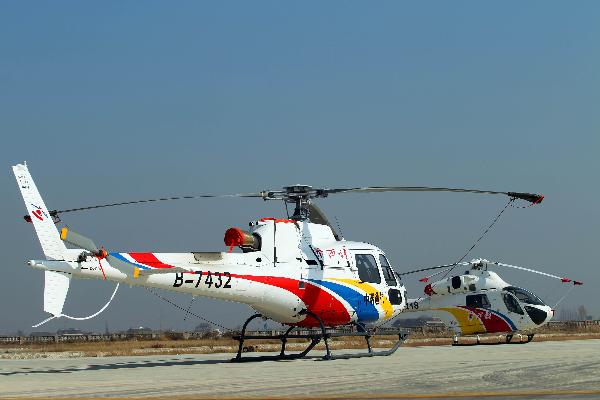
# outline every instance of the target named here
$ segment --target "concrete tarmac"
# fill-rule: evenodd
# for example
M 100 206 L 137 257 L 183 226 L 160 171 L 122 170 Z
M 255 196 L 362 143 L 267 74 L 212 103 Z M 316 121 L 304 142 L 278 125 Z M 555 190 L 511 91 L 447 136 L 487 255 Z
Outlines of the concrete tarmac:
M 252 363 L 230 363 L 231 354 L 213 354 L 170 356 L 152 356 L 15 360 L 0 360 L 0 397 L 64 397 L 75 396 L 144 397 L 148 396 L 173 397 L 185 396 L 208 397 L 223 397 L 374 398 L 483 398 L 503 398 L 508 395 L 523 398 L 587 398 L 600 399 L 600 339 L 556 342 L 537 342 L 521 345 L 462 347 L 440 346 L 400 348 L 393 356 L 331 361 L 306 360 Z

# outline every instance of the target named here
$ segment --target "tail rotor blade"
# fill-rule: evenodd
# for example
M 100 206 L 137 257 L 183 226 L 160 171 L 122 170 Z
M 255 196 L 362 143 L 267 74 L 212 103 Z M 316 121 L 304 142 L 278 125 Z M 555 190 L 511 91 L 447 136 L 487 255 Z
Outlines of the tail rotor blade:
M 115 256 L 109 253 L 106 257 L 111 266 L 119 270 L 127 275 L 133 275 L 134 278 L 137 278 L 139 275 L 139 268 L 131 264 L 126 262 Z
M 61 229 L 60 236 L 61 240 L 84 250 L 88 251 L 99 260 L 106 259 L 112 267 L 119 270 L 129 276 L 135 278 L 137 278 L 142 275 L 147 275 L 139 267 L 128 262 L 119 255 L 119 253 L 109 253 L 104 247 L 98 248 L 94 242 L 91 239 L 70 230 L 66 227 Z M 189 272 L 189 269 L 181 268 L 169 268 L 168 271 L 152 271 L 152 274 L 157 273 Z M 102 264 L 100 264 L 100 268 L 102 268 Z M 102 269 L 103 273 L 104 275 L 104 269 Z
M 100 251 L 96 245 L 91 239 L 77 233 L 68 229 L 68 227 L 63 227 L 60 232 L 60 239 L 68 243 L 77 247 L 82 248 L 93 253 L 97 253 Z

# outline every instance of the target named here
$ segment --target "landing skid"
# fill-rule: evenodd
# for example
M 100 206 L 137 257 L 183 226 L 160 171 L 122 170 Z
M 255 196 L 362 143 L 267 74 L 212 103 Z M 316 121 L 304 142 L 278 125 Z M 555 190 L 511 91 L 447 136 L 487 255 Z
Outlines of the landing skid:
M 531 342 L 534 337 L 534 333 L 530 334 L 527 334 L 526 342 L 522 340 L 522 335 L 519 334 L 519 341 L 513 341 L 513 334 L 507 334 L 503 341 L 493 342 L 482 342 L 479 335 L 476 336 L 477 341 L 474 343 L 463 343 L 459 342 L 459 337 L 454 335 L 452 346 L 467 346 L 488 345 L 492 345 L 515 344 L 525 344 Z
M 304 358 L 322 339 L 325 345 L 326 354 L 321 359 L 326 360 L 358 358 L 380 356 L 387 356 L 393 354 L 407 338 L 408 334 L 398 330 L 398 341 L 390 349 L 378 351 L 373 351 L 370 340 L 374 336 L 378 336 L 378 333 L 368 331 L 347 333 L 335 332 L 327 332 L 323 323 L 319 316 L 309 311 L 302 312 L 316 319 L 320 325 L 320 333 L 302 334 L 291 334 L 295 326 L 290 327 L 284 334 L 278 335 L 246 335 L 246 331 L 249 323 L 253 320 L 263 316 L 260 314 L 255 314 L 248 318 L 244 324 L 240 335 L 232 337 L 239 342 L 237 356 L 230 361 L 235 362 L 273 361 L 288 360 L 292 360 Z M 277 339 L 281 341 L 281 349 L 279 355 L 269 355 L 246 357 L 241 357 L 244 350 L 244 341 L 250 339 Z M 350 353 L 335 355 L 331 353 L 328 340 L 335 337 L 364 337 L 367 344 L 368 353 Z M 298 353 L 288 354 L 285 352 L 288 339 L 310 339 L 310 342 L 304 350 Z

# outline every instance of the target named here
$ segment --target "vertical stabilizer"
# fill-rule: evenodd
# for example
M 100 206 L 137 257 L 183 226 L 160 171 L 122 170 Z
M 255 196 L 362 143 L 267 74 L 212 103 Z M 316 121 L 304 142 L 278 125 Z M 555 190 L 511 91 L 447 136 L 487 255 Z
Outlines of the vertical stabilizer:
M 66 248 L 63 242 L 60 240 L 59 233 L 54 223 L 53 219 L 45 205 L 39 192 L 29 172 L 26 164 L 18 164 L 12 167 L 16 178 L 28 212 L 46 258 L 52 260 L 61 260 L 65 258 Z
M 71 276 L 71 275 L 60 272 L 52 271 L 45 271 L 44 302 L 44 311 L 45 311 L 51 314 L 55 317 L 61 316 L 66 297 L 68 292 Z

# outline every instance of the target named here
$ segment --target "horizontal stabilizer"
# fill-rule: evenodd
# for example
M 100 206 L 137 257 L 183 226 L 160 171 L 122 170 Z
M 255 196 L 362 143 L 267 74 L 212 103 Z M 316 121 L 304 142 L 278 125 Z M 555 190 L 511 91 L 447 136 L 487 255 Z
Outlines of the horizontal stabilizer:
M 192 269 L 180 267 L 168 268 L 145 269 L 140 269 L 136 267 L 138 272 L 134 272 L 134 278 L 135 275 L 142 276 L 146 276 L 158 274 L 181 273 L 190 272 L 194 272 Z

